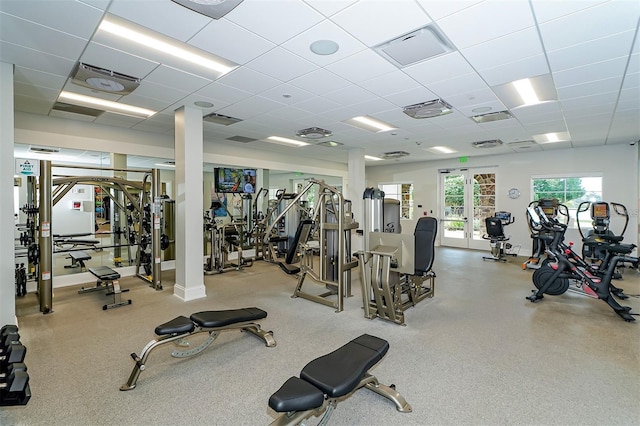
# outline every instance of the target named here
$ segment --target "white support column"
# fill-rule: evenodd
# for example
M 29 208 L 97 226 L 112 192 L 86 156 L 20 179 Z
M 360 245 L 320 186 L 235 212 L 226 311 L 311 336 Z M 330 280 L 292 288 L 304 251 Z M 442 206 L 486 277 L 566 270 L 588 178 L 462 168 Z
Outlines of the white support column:
M 203 243 L 203 189 L 203 126 L 201 110 L 188 107 L 182 107 L 175 112 L 175 181 L 176 229 L 175 246 L 176 250 L 174 295 L 186 301 L 206 297 L 206 290 L 204 283 L 203 258 L 204 254 Z
M 0 327 L 7 324 L 17 324 L 15 309 L 15 253 L 14 248 L 15 242 L 14 238 L 15 226 L 13 200 L 14 152 L 14 94 L 13 77 L 14 69 L 13 64 L 0 62 L 0 193 L 4 199 L 0 206 Z
M 352 210 L 355 220 L 360 224 L 359 228 L 362 229 L 364 220 L 363 211 L 363 195 L 366 184 L 364 150 L 360 148 L 350 149 L 348 155 L 348 182 L 345 197 L 352 201 Z M 362 244 L 362 238 L 358 237 L 352 239 L 352 253 L 363 249 Z

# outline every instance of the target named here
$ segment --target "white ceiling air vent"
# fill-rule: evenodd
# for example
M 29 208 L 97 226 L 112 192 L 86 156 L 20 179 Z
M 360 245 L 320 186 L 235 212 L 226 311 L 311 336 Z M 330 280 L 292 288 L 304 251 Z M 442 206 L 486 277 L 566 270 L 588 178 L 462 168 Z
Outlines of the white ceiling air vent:
M 244 0 L 171 0 L 182 6 L 209 17 L 215 19 L 219 19 L 228 13 L 241 3 Z
M 391 152 L 387 152 L 383 154 L 382 158 L 387 159 L 397 159 L 411 155 L 407 152 L 403 151 L 393 151 Z
M 60 149 L 56 147 L 51 147 L 33 146 L 33 145 L 29 147 L 29 151 L 32 152 L 46 154 L 51 154 L 60 152 Z
M 437 99 L 403 107 L 403 112 L 409 116 L 417 119 L 430 118 L 445 115 L 453 112 L 452 106 L 442 99 Z
M 497 139 L 493 139 L 495 140 L 489 140 L 473 142 L 472 145 L 475 148 L 479 148 L 483 149 L 490 148 L 494 148 L 499 146 L 503 144 L 502 140 Z
M 204 121 L 223 125 L 227 126 L 244 120 L 236 118 L 223 115 L 215 113 L 210 113 L 212 114 L 205 115 L 203 118 Z
M 125 95 L 130 93 L 138 87 L 140 83 L 140 79 L 138 78 L 118 73 L 117 72 L 82 63 L 78 63 L 72 74 L 72 83 L 91 89 L 114 94 Z
M 492 112 L 484 114 L 477 115 L 470 117 L 477 123 L 485 123 L 512 118 L 513 118 L 512 114 L 508 111 L 504 111 Z
M 310 128 L 304 129 L 297 132 L 296 135 L 303 138 L 312 139 L 319 139 L 332 136 L 332 131 L 316 127 L 312 127 Z
M 516 152 L 535 151 L 542 151 L 541 147 L 533 140 L 528 140 L 524 141 L 520 141 L 510 142 L 506 145 L 510 148 Z
M 375 50 L 382 56 L 398 67 L 404 67 L 454 50 L 453 46 L 443 34 L 434 26 L 429 25 L 375 47 Z

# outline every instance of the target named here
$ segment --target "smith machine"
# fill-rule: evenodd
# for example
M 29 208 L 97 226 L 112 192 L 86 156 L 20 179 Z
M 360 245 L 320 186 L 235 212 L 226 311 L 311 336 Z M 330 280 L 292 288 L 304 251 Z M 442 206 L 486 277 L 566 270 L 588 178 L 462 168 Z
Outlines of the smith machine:
M 354 219 L 351 210 L 351 202 L 344 199 L 340 191 L 321 180 L 310 179 L 308 184 L 283 208 L 278 216 L 266 227 L 264 235 L 264 244 L 269 245 L 269 240 L 276 231 L 274 227 L 300 202 L 305 194 L 315 187 L 316 189 L 315 209 L 309 220 L 300 221 L 296 234 L 298 241 L 294 242 L 300 254 L 300 268 L 296 287 L 292 297 L 300 297 L 335 308 L 337 313 L 343 310 L 344 297 L 351 296 L 351 269 L 357 266 L 357 261 L 351 256 L 351 231 L 359 226 Z M 302 288 L 308 280 L 325 287 L 325 293 L 307 292 L 308 287 Z M 318 244 L 310 244 L 310 239 L 317 239 Z
M 113 246 L 95 246 L 95 249 L 114 248 L 114 264 L 121 267 L 121 247 L 137 246 L 136 263 L 136 275 L 146 281 L 156 290 L 162 290 L 161 275 L 161 250 L 169 245 L 169 237 L 163 233 L 163 211 L 166 199 L 160 196 L 161 187 L 159 170 L 141 170 L 82 167 L 64 165 L 55 167 L 90 169 L 119 172 L 143 172 L 145 178 L 140 182 L 114 177 L 92 176 L 60 177 L 52 180 L 52 165 L 50 161 L 40 160 L 40 167 L 38 199 L 35 195 L 36 180 L 29 178 L 29 185 L 34 186 L 27 191 L 28 204 L 22 209 L 27 215 L 32 228 L 30 232 L 29 252 L 37 253 L 33 260 L 34 265 L 30 266 L 38 283 L 37 287 L 40 306 L 40 311 L 46 314 L 52 311 L 52 265 L 53 249 L 56 236 L 51 233 L 52 209 L 76 184 L 97 186 L 110 195 L 111 199 L 118 208 L 114 213 L 112 227 L 115 237 Z M 121 241 L 124 234 L 125 244 Z M 123 220 L 126 213 L 127 221 Z

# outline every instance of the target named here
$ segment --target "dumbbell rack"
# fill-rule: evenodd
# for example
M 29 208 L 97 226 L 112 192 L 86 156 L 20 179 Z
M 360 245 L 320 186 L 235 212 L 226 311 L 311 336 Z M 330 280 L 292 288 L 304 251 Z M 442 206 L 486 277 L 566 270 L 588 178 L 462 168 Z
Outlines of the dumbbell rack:
M 29 378 L 26 365 L 24 361 L 26 353 L 26 347 L 21 344 L 17 326 L 13 325 L 5 325 L 0 330 L 0 406 L 5 406 L 26 405 L 30 399 L 31 395 L 29 384 Z

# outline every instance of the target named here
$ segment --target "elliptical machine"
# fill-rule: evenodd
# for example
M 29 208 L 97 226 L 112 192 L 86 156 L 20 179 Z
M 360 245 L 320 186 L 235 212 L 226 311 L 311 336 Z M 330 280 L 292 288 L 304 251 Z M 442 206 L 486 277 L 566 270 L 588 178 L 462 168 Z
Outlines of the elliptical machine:
M 528 260 L 522 264 L 522 269 L 539 269 L 546 260 L 546 252 L 548 241 L 552 240 L 549 236 L 550 231 L 546 230 L 539 224 L 534 223 L 527 210 L 528 221 L 527 222 L 532 240 L 532 253 Z M 569 224 L 569 213 L 566 205 L 559 203 L 559 200 L 555 198 L 546 198 L 531 202 L 528 207 L 538 207 L 543 211 L 547 218 L 558 220 L 562 223 Z
M 603 276 L 596 276 L 590 271 L 588 266 L 580 256 L 572 250 L 571 246 L 563 243 L 567 225 L 548 218 L 539 206 L 528 208 L 527 212 L 531 220 L 535 225 L 550 231 L 544 238 L 548 241 L 547 255 L 557 263 L 545 262 L 533 275 L 533 282 L 537 289 L 532 291 L 532 295 L 527 297 L 532 303 L 544 298 L 544 294 L 555 295 L 561 295 L 569 289 L 570 280 L 583 289 L 586 294 L 592 297 L 604 300 L 622 319 L 628 322 L 635 321 L 630 307 L 621 306 L 612 295 L 611 281 L 616 265 L 620 262 L 631 261 L 624 256 L 617 255 L 612 258 Z

